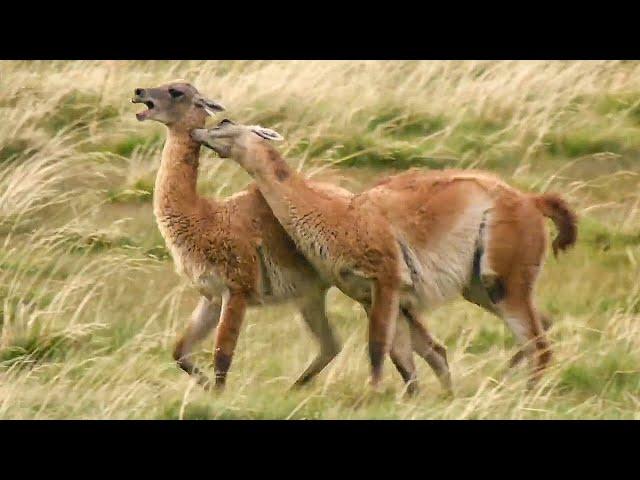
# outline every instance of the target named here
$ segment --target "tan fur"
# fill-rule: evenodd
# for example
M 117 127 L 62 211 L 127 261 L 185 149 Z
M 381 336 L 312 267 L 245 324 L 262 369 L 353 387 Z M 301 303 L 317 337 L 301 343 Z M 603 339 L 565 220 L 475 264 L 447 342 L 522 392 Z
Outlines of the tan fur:
M 252 174 L 275 215 L 294 240 L 298 248 L 327 282 L 333 283 L 345 293 L 363 304 L 369 315 L 369 348 L 372 365 L 372 384 L 378 384 L 381 375 L 382 359 L 389 352 L 408 385 L 414 382 L 415 374 L 410 355 L 402 354 L 402 348 L 391 348 L 395 338 L 395 319 L 399 311 L 401 276 L 401 253 L 389 222 L 379 222 L 380 215 L 377 208 L 362 201 L 362 196 L 343 194 L 324 189 L 319 190 L 316 185 L 293 172 L 275 150 L 263 142 L 255 142 L 250 138 L 243 137 L 233 144 L 234 156 Z M 434 348 L 417 329 L 410 330 L 411 342 L 406 342 L 404 330 L 397 337 L 398 346 L 403 343 L 418 350 L 433 352 Z M 437 372 L 448 389 L 448 375 Z M 446 365 L 446 358 L 439 364 Z
M 557 257 L 558 250 L 565 250 L 573 245 L 577 239 L 577 218 L 575 214 L 564 200 L 555 194 L 544 194 L 534 198 L 537 207 L 543 214 L 554 222 L 559 232 L 552 245 L 554 253 Z
M 366 201 L 376 205 L 385 218 L 392 224 L 399 239 L 404 242 L 415 257 L 420 271 L 415 275 L 410 293 L 403 293 L 403 301 L 425 307 L 432 308 L 466 291 L 473 280 L 473 259 L 478 247 L 484 251 L 479 268 L 480 284 L 488 291 L 499 286 L 505 290 L 504 298 L 492 301 L 467 298 L 503 318 L 534 361 L 534 382 L 551 358 L 542 322 L 547 319 L 536 310 L 533 298 L 535 282 L 544 261 L 547 239 L 543 215 L 552 218 L 559 228 L 559 234 L 554 243 L 560 249 L 566 249 L 575 243 L 577 232 L 575 215 L 563 200 L 552 194 L 536 195 L 520 192 L 488 172 L 451 170 L 424 172 L 414 170 L 390 178 L 363 194 Z
M 320 371 L 340 350 L 324 313 L 325 294 L 328 287 L 301 254 L 274 216 L 255 184 L 224 201 L 202 197 L 196 192 L 200 147 L 188 134 L 191 129 L 204 126 L 206 115 L 203 110 L 190 104 L 174 106 L 166 90 L 176 86 L 195 96 L 198 92 L 190 85 L 172 84 L 153 89 L 137 90 L 138 103 L 152 99 L 156 105 L 150 113 L 145 112 L 146 118 L 160 117 L 167 127 L 167 136 L 154 190 L 154 211 L 159 229 L 170 251 L 178 272 L 189 280 L 200 293 L 202 297 L 185 332 L 175 346 L 174 357 L 182 369 L 197 376 L 201 384 L 208 385 L 209 381 L 193 364 L 189 357 L 194 346 L 218 325 L 215 354 L 216 386 L 224 385 L 246 306 L 274 303 L 290 300 L 296 300 L 303 310 L 303 317 L 320 343 L 321 351 L 311 367 L 303 374 L 305 382 Z M 309 314 L 311 310 L 322 312 L 321 316 Z
M 201 197 L 196 191 L 200 145 L 189 136 L 190 129 L 204 126 L 206 115 L 198 105 L 215 105 L 204 98 L 190 84 L 171 84 L 153 89 L 136 89 L 135 104 L 153 100 L 155 106 L 140 116 L 146 119 L 158 119 L 167 126 L 167 136 L 154 190 L 154 212 L 159 229 L 170 251 L 178 272 L 192 283 L 202 296 L 187 328 L 176 344 L 174 357 L 182 369 L 196 376 L 201 384 L 209 386 L 209 381 L 189 358 L 194 347 L 217 326 L 215 356 L 216 386 L 224 385 L 245 312 L 246 307 L 294 300 L 298 304 L 304 320 L 320 345 L 320 352 L 298 379 L 296 384 L 306 383 L 322 370 L 339 352 L 340 347 L 326 317 L 325 298 L 329 284 L 323 280 L 296 247 L 274 215 L 255 184 L 223 201 Z M 332 184 L 314 182 L 311 187 L 316 194 L 332 197 L 352 198 L 351 193 Z M 170 88 L 183 90 L 185 99 L 172 99 L 168 92 Z
M 202 294 L 207 297 L 220 296 L 226 289 L 243 292 L 251 304 L 270 303 L 302 296 L 320 284 L 313 270 L 297 251 L 294 245 L 274 217 L 255 185 L 225 201 L 199 197 L 194 191 L 198 165 L 175 164 L 175 159 L 194 154 L 191 149 L 200 147 L 187 137 L 176 141 L 174 135 L 170 130 L 163 155 L 162 165 L 158 173 L 154 197 L 154 212 L 161 232 L 174 259 L 178 272 L 187 277 Z M 265 279 L 261 277 L 259 251 L 270 259 L 265 274 L 282 279 L 275 284 L 269 293 L 264 290 Z
M 194 137 L 204 142 L 222 155 L 234 158 L 253 176 L 275 215 L 303 253 L 326 280 L 366 306 L 370 322 L 370 348 L 373 384 L 380 380 L 382 355 L 389 352 L 398 308 L 409 318 L 416 318 L 415 308 L 432 308 L 460 294 L 501 317 L 505 320 L 534 362 L 535 378 L 550 360 L 540 316 L 533 303 L 533 287 L 542 264 L 546 245 L 546 232 L 542 214 L 560 216 L 562 244 L 567 248 L 576 238 L 566 231 L 575 223 L 564 203 L 551 207 L 547 197 L 521 193 L 487 172 L 451 170 L 429 172 L 411 171 L 387 179 L 368 191 L 350 198 L 316 191 L 307 180 L 289 168 L 273 147 L 260 137 L 259 127 L 246 127 L 223 122 L 215 130 L 194 132 Z M 474 272 L 474 257 L 479 257 L 478 271 Z M 394 362 L 403 357 L 398 351 L 394 353 Z

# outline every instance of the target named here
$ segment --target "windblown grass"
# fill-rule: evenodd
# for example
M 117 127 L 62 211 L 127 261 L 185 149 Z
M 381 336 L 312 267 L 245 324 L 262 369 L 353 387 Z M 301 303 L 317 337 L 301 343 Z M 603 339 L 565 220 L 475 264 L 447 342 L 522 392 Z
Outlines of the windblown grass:
M 0 418 L 640 418 L 640 62 L 307 62 L 241 61 L 207 62 L 47 62 L 0 62 L 0 242 Z M 229 117 L 274 128 L 284 135 L 283 152 L 307 174 L 331 179 L 357 192 L 387 173 L 408 168 L 483 167 L 503 175 L 510 183 L 531 191 L 561 191 L 581 217 L 578 248 L 557 260 L 549 257 L 538 288 L 539 305 L 553 316 L 554 364 L 535 391 L 526 394 L 522 370 L 507 378 L 502 375 L 514 347 L 511 335 L 497 319 L 460 300 L 428 315 L 431 331 L 448 346 L 456 392 L 454 399 L 443 397 L 432 372 L 417 358 L 422 394 L 411 400 L 403 398 L 400 378 L 387 361 L 383 393 L 373 396 L 367 388 L 366 323 L 362 310 L 336 290 L 331 292 L 328 314 L 344 345 L 342 353 L 309 388 L 291 392 L 287 390 L 316 347 L 294 309 L 287 305 L 251 310 L 245 322 L 226 391 L 219 396 L 203 392 L 173 365 L 170 354 L 175 337 L 183 327 L 197 297 L 176 274 L 152 216 L 151 199 L 164 133 L 161 125 L 137 123 L 128 100 L 134 88 L 164 83 L 181 77 L 190 81 L 203 93 L 226 104 Z M 247 186 L 250 178 L 232 162 L 222 161 L 207 151 L 201 163 L 200 192 L 225 197 Z M 200 362 L 210 364 L 212 341 L 204 343 Z

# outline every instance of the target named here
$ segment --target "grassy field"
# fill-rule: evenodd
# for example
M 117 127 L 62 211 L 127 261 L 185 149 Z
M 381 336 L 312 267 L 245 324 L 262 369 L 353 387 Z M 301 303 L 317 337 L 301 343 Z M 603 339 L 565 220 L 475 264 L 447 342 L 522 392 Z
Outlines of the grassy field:
M 0 418 L 309 419 L 486 419 L 595 419 L 640 418 L 640 62 L 271 62 L 47 62 L 0 62 L 0 278 Z M 430 328 L 448 347 L 455 391 L 454 399 L 443 396 L 433 372 L 417 358 L 421 392 L 415 399 L 403 398 L 401 379 L 387 359 L 383 393 L 372 394 L 367 387 L 366 318 L 360 307 L 334 289 L 330 292 L 329 317 L 345 348 L 311 386 L 291 393 L 288 388 L 314 354 L 316 346 L 295 309 L 287 305 L 249 311 L 224 394 L 205 393 L 174 365 L 170 351 L 198 297 L 176 274 L 152 215 L 153 185 L 164 138 L 164 126 L 134 119 L 141 107 L 127 103 L 135 87 L 153 86 L 180 78 L 190 81 L 203 93 L 226 104 L 230 118 L 275 128 L 287 138 L 280 146 L 289 160 L 309 175 L 332 180 L 357 192 L 387 174 L 409 168 L 477 167 L 497 172 L 512 184 L 530 191 L 561 192 L 581 216 L 577 248 L 556 260 L 550 255 L 537 288 L 539 305 L 553 317 L 554 362 L 541 385 L 526 394 L 523 368 L 507 380 L 502 375 L 515 344 L 501 321 L 460 300 L 428 314 Z M 200 168 L 199 192 L 224 197 L 245 187 L 250 179 L 238 166 L 205 151 Z M 213 341 L 207 341 L 199 355 L 202 365 L 211 365 Z

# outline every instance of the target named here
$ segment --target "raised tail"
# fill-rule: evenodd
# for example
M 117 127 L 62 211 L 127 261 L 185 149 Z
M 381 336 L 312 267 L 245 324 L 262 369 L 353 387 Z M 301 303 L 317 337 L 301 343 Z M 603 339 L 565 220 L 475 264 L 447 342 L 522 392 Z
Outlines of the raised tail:
M 534 197 L 535 204 L 542 214 L 553 221 L 558 231 L 557 235 L 553 241 L 552 246 L 555 257 L 560 249 L 562 251 L 566 250 L 575 244 L 577 237 L 577 216 L 570 208 L 568 204 L 558 194 L 546 193 Z

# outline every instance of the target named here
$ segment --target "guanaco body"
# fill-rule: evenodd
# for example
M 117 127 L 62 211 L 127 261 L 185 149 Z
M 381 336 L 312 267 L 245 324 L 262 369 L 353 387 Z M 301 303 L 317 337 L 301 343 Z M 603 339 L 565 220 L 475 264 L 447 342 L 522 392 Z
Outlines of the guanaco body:
M 534 285 L 544 259 L 547 235 L 543 217 L 551 217 L 560 232 L 553 244 L 554 252 L 570 247 L 576 240 L 576 218 L 563 200 L 555 195 L 534 195 L 520 192 L 489 173 L 463 170 L 411 171 L 388 178 L 371 189 L 347 199 L 311 189 L 307 180 L 292 169 L 268 141 L 281 138 L 276 132 L 257 126 L 244 126 L 225 119 L 215 129 L 195 129 L 191 136 L 226 158 L 233 158 L 252 175 L 275 215 L 299 248 L 326 280 L 363 305 L 369 316 L 369 349 L 372 368 L 371 381 L 375 385 L 379 382 L 385 353 L 389 352 L 398 310 L 411 322 L 419 324 L 419 311 L 425 308 L 434 308 L 460 294 L 503 319 L 523 347 L 513 358 L 512 365 L 527 354 L 534 368 L 531 382 L 535 382 L 550 360 L 550 351 L 542 323 L 533 298 Z M 394 363 L 400 361 L 408 376 L 415 375 L 411 352 L 395 353 Z M 443 377 L 449 373 L 442 364 L 439 371 Z
M 190 280 L 200 294 L 200 300 L 185 331 L 176 343 L 174 357 L 181 369 L 197 378 L 202 385 L 209 386 L 209 379 L 193 362 L 191 357 L 194 347 L 216 328 L 214 359 L 215 385 L 220 387 L 224 385 L 247 306 L 277 303 L 292 300 L 298 305 L 304 320 L 320 344 L 319 353 L 297 380 L 296 385 L 306 383 L 324 368 L 339 352 L 340 346 L 326 318 L 325 297 L 330 284 L 323 280 L 300 252 L 275 217 L 255 184 L 224 201 L 201 197 L 196 190 L 199 162 L 200 144 L 192 139 L 189 133 L 192 129 L 204 127 L 207 116 L 224 109 L 221 105 L 201 96 L 191 84 L 173 83 L 154 88 L 136 88 L 132 102 L 145 104 L 147 109 L 137 114 L 138 120 L 155 120 L 167 126 L 167 136 L 155 185 L 153 204 L 158 227 L 170 251 L 178 272 Z M 315 182 L 309 187 L 320 194 L 349 198 L 351 193 L 331 184 Z M 428 349 L 419 338 L 398 336 L 397 342 L 414 342 L 418 351 Z
M 145 104 L 148 109 L 137 114 L 138 120 L 154 120 L 167 125 L 167 136 L 155 184 L 153 206 L 158 227 L 170 251 L 178 272 L 190 280 L 201 296 L 185 331 L 176 343 L 174 357 L 181 369 L 197 378 L 202 385 L 209 386 L 209 379 L 191 360 L 193 348 L 216 328 L 214 359 L 215 385 L 220 387 L 224 385 L 247 306 L 277 303 L 288 300 L 296 300 L 305 322 L 320 343 L 320 352 L 297 382 L 303 382 L 314 376 L 339 352 L 340 346 L 328 323 L 325 312 L 325 295 L 329 286 L 319 278 L 274 217 L 255 185 L 223 201 L 199 196 L 196 190 L 201 145 L 189 136 L 190 129 L 204 127 L 207 116 L 224 109 L 220 104 L 202 97 L 192 85 L 185 83 L 173 83 L 154 88 L 136 89 L 132 102 Z

